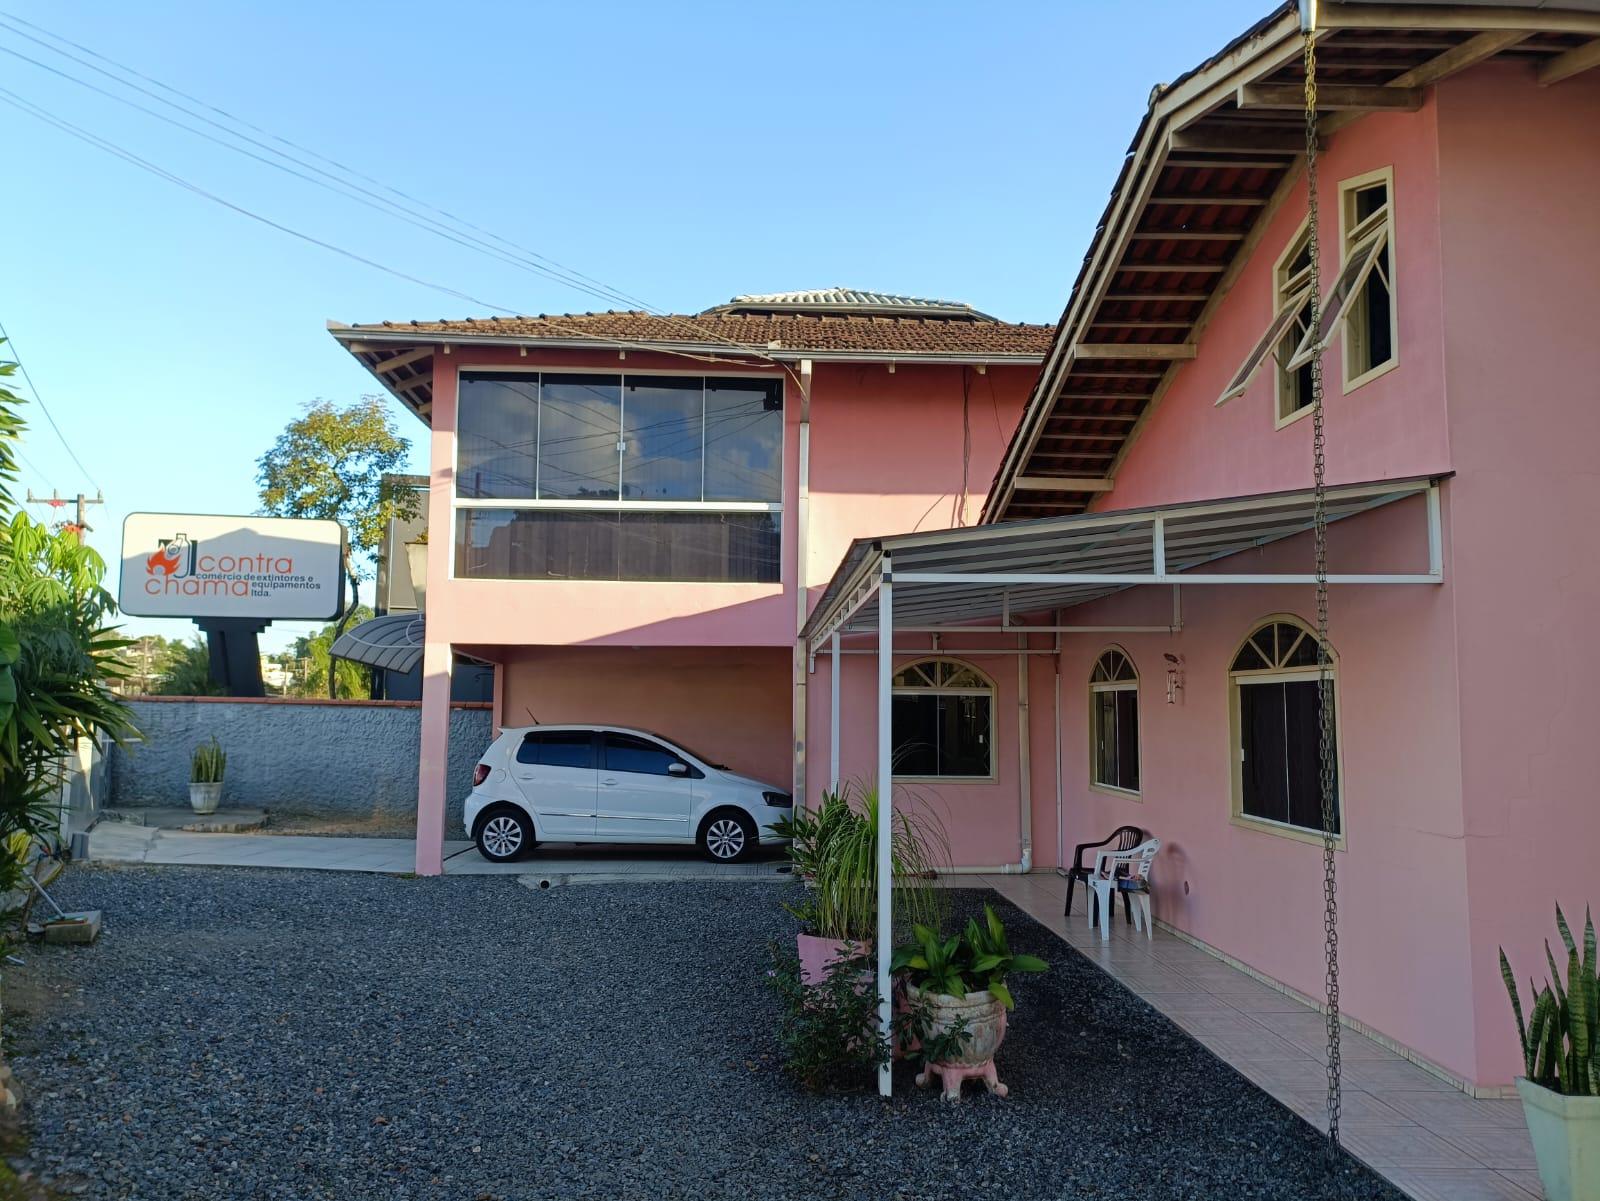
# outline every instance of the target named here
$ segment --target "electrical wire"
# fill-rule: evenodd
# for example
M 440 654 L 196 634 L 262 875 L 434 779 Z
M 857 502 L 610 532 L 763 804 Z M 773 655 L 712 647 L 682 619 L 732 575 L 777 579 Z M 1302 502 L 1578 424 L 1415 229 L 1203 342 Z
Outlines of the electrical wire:
M 101 491 L 100 485 L 78 456 L 45 403 L 24 362 L 16 345 L 1 321 L 0 324 L 0 339 L 9 350 L 37 405 L 69 456 L 88 481 Z
M 0 12 L 0 27 L 208 125 L 326 178 L 330 184 L 213 136 L 8 47 L 0 46 L 1 51 L 190 133 L 470 249 L 573 288 L 608 303 L 634 305 L 654 316 L 695 332 L 696 337 L 719 342 L 773 362 L 779 362 L 753 344 L 737 341 L 686 321 L 682 316 L 665 312 L 643 300 L 433 206 L 318 153 L 265 130 L 156 79 L 11 14 Z M 224 117 L 333 166 L 348 175 L 366 181 L 461 226 L 520 252 L 511 256 L 470 233 L 466 235 L 346 180 L 172 101 L 33 36 L 11 22 L 27 26 Z M 791 377 L 794 371 L 780 363 Z

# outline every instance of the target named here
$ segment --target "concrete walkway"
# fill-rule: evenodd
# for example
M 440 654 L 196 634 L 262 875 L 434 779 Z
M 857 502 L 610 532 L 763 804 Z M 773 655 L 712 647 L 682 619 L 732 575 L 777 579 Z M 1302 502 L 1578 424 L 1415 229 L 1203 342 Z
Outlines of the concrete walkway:
M 1324 1016 L 1301 1000 L 1266 985 L 1197 946 L 1159 928 L 1151 941 L 1118 918 L 1107 942 L 1088 926 L 1081 887 L 1070 919 L 1062 917 L 1067 881 L 1051 872 L 1017 876 L 966 877 L 957 882 L 991 887 L 1059 936 L 1261 1088 L 1317 1128 L 1327 1130 Z M 1419 1201 L 1534 1201 L 1543 1196 L 1519 1100 L 1471 1098 L 1447 1081 L 1348 1027 L 1340 1038 L 1344 1085 L 1341 1128 L 1343 1146 Z
M 100 822 L 89 835 L 89 857 L 92 861 L 173 865 L 285 868 L 408 874 L 415 870 L 415 845 L 412 839 L 295 835 L 198 833 L 115 822 Z M 565 845 L 542 847 L 523 860 L 497 864 L 485 860 L 468 840 L 445 842 L 445 875 L 508 875 L 522 878 L 531 888 L 565 884 L 745 878 L 779 881 L 789 878 L 782 858 L 728 866 L 701 860 L 692 848 L 606 847 L 602 856 L 595 852 L 600 848 Z

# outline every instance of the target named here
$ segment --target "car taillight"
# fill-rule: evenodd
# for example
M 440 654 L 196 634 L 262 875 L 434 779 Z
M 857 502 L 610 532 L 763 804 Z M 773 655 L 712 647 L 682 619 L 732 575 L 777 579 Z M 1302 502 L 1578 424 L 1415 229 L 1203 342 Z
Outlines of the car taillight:
M 482 785 L 487 778 L 490 772 L 490 766 L 481 762 L 475 765 L 473 780 L 474 787 Z

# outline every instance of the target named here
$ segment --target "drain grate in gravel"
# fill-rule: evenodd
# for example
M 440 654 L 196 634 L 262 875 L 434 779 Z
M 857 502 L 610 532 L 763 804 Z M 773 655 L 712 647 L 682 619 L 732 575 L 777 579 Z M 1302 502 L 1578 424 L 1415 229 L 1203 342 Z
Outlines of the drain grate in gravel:
M 62 1190 L 109 1198 L 565 1199 L 576 1198 L 1141 1198 L 1399 1198 L 1401 1194 L 1349 1158 L 1329 1174 L 1318 1134 L 1021 913 L 997 901 L 1016 948 L 1049 958 L 1053 971 L 1017 982 L 1018 1010 L 999 1063 L 1012 1095 L 945 1105 L 900 1074 L 892 1102 L 867 1094 L 814 1099 L 795 1090 L 774 1061 L 775 1004 L 763 982 L 769 942 L 793 938 L 789 887 L 695 881 L 532 891 L 500 876 L 420 879 L 261 870 L 75 867 L 59 886 L 64 905 L 105 909 L 107 929 L 94 948 L 33 948 L 6 978 L 7 994 L 42 998 L 13 1035 L 13 1061 L 26 1093 L 31 1168 Z M 955 905 L 970 910 L 991 894 L 959 893 Z

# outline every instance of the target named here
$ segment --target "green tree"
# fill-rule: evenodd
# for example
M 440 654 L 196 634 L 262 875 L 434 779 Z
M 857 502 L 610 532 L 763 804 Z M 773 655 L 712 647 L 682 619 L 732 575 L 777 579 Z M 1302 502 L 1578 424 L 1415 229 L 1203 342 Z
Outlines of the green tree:
M 211 678 L 209 649 L 204 639 L 198 635 L 188 641 L 170 640 L 161 650 L 157 679 L 152 692 L 158 695 L 181 696 L 221 695 L 223 691 Z
M 116 606 L 102 585 L 105 567 L 99 556 L 68 529 L 54 532 L 15 508 L 10 489 L 16 478 L 14 444 L 24 427 L 17 411 L 22 402 L 2 381 L 14 373 L 16 364 L 0 362 L 0 893 L 20 885 L 29 841 L 50 831 L 54 797 L 60 784 L 59 763 L 81 737 L 103 733 L 120 740 L 133 733 L 128 709 L 112 694 L 111 685 L 123 675 L 119 651 L 129 644 L 106 623 Z
M 335 691 L 329 688 L 329 670 L 332 663 L 336 676 L 337 694 L 349 697 L 365 697 L 371 694 L 371 670 L 364 665 L 345 659 L 333 660 L 329 651 L 340 630 L 337 625 L 330 624 L 314 635 L 297 638 L 294 651 L 294 658 L 305 661 L 305 674 L 297 688 L 296 695 L 335 695 Z M 363 604 L 352 609 L 350 619 L 357 622 L 371 619 L 373 611 Z
M 264 513 L 285 517 L 333 519 L 344 523 L 347 540 L 345 566 L 351 589 L 350 604 L 334 629 L 337 635 L 352 620 L 359 603 L 358 585 L 375 563 L 389 520 L 414 518 L 420 506 L 415 490 L 384 479 L 403 465 L 410 448 L 409 440 L 400 434 L 383 400 L 369 395 L 343 409 L 326 400 L 308 404 L 302 416 L 290 422 L 274 444 L 258 461 L 257 480 Z M 328 674 L 329 697 L 336 696 L 340 672 Z

